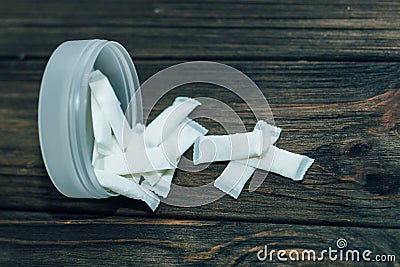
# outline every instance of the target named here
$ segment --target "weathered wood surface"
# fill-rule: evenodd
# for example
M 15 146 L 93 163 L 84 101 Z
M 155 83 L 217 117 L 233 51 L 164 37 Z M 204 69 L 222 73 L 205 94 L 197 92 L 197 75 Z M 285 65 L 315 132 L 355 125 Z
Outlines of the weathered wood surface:
M 346 238 L 352 248 L 370 249 L 378 253 L 395 254 L 400 257 L 399 241 L 400 199 L 400 141 L 400 34 L 400 2 L 396 1 L 212 1 L 50 1 L 0 1 L 0 187 L 0 265 L 56 265 L 130 264 L 139 265 L 171 264 L 250 265 L 257 263 L 255 252 L 263 245 L 270 244 L 276 248 L 325 249 L 339 238 Z M 256 192 L 243 191 L 237 201 L 226 196 L 214 203 L 196 208 L 178 208 L 162 204 L 154 214 L 141 202 L 119 197 L 103 200 L 68 199 L 57 192 L 47 176 L 40 154 L 37 129 L 37 103 L 41 77 L 48 57 L 57 45 L 66 40 L 100 38 L 117 40 L 130 51 L 142 82 L 161 69 L 188 60 L 212 60 L 228 64 L 242 71 L 255 81 L 268 100 L 277 125 L 284 129 L 278 143 L 279 147 L 317 159 L 302 182 L 294 182 L 271 173 Z M 176 89 L 163 98 L 151 114 L 151 119 L 179 95 L 216 98 L 230 105 L 240 116 L 249 130 L 256 122 L 247 106 L 232 94 L 216 86 L 192 84 Z M 222 171 L 226 164 L 213 164 L 209 169 L 197 173 L 177 172 L 174 182 L 181 185 L 200 185 L 213 181 Z M 209 120 L 199 120 L 213 133 L 224 132 L 218 124 Z M 217 112 L 218 119 L 224 120 L 225 112 Z M 352 263 L 335 262 L 346 266 Z
M 360 250 L 372 250 L 374 256 L 378 254 L 392 255 L 398 253 L 400 233 L 397 229 L 379 229 L 352 227 L 317 226 L 244 222 L 206 221 L 202 220 L 148 219 L 119 217 L 115 216 L 103 218 L 80 215 L 22 212 L 0 212 L 0 236 L 1 250 L 0 265 L 11 266 L 16 258 L 21 265 L 56 265 L 68 266 L 102 264 L 115 266 L 126 265 L 152 265 L 161 263 L 165 265 L 199 264 L 233 266 L 243 265 L 250 266 L 258 264 L 264 265 L 272 261 L 259 262 L 256 253 L 267 244 L 269 250 L 296 250 L 300 253 L 304 250 L 314 249 L 317 254 L 330 247 L 337 250 L 336 243 L 337 239 L 342 238 L 347 239 L 348 248 Z M 320 266 L 321 262 L 300 262 L 306 266 Z M 338 262 L 337 266 L 342 266 L 353 262 Z M 280 265 L 275 256 L 272 265 Z M 333 263 L 327 258 L 325 263 Z
M 269 1 L 265 2 L 261 1 L 192 1 L 183 3 L 164 1 L 116 1 L 112 4 L 108 1 L 73 1 L 63 2 L 22 0 L 24 1 L 1 1 L 0 6 L 0 22 L 3 27 L 0 33 L 0 56 L 9 57 L 48 57 L 58 44 L 69 39 L 82 39 L 103 38 L 120 41 L 134 54 L 135 58 L 203 59 L 264 59 L 295 60 L 299 59 L 362 60 L 366 61 L 375 60 L 391 61 L 400 59 L 399 38 L 398 34 L 400 5 L 398 1 L 385 2 L 379 1 Z
M 397 71 L 400 63 L 248 62 L 227 62 L 250 75 L 268 98 L 277 125 L 284 129 L 279 142 L 280 147 L 316 158 L 316 162 L 307 174 L 303 182 L 299 183 L 271 174 L 257 191 L 251 194 L 245 190 L 237 201 L 228 197 L 204 207 L 185 209 L 162 205 L 155 215 L 163 217 L 218 218 L 275 222 L 299 222 L 317 224 L 335 224 L 398 227 L 399 223 L 399 137 Z M 0 148 L 4 156 L 0 160 L 2 199 L 0 206 L 4 208 L 61 211 L 67 209 L 72 212 L 146 215 L 141 209 L 137 210 L 137 202 L 121 198 L 106 200 L 79 200 L 65 198 L 56 191 L 48 178 L 41 159 L 38 141 L 36 115 L 38 90 L 44 61 L 2 61 L 1 66 L 3 79 L 1 117 L 2 122 Z M 212 95 L 229 103 L 236 100 L 233 94 L 217 87 L 188 85 L 171 92 L 157 105 L 158 109 L 166 108 L 177 95 L 190 95 L 196 97 Z M 200 185 L 213 181 L 222 171 L 226 164 L 213 164 L 208 170 L 197 173 L 178 171 L 175 182 L 182 185 Z M 174 62 L 138 61 L 137 66 L 143 79 Z M 241 102 L 231 106 L 242 116 L 245 123 L 251 128 L 255 121 L 250 112 Z M 205 122 L 211 133 L 220 133 L 220 128 L 214 124 Z M 223 120 L 224 112 L 219 117 Z

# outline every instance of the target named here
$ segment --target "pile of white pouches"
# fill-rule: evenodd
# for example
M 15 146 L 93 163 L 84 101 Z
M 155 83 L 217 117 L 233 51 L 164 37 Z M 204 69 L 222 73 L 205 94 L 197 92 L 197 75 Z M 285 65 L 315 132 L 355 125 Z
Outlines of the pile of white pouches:
M 141 124 L 129 126 L 112 87 L 106 76 L 97 70 L 91 73 L 89 85 L 91 92 L 91 108 L 94 137 L 94 144 L 92 162 L 97 179 L 102 186 L 116 195 L 123 195 L 130 198 L 142 200 L 154 211 L 160 203 L 159 196 L 166 198 L 169 192 L 173 176 L 178 163 L 184 152 L 194 144 L 193 163 L 197 164 L 221 161 L 229 161 L 228 165 L 214 183 L 215 187 L 235 198 L 239 196 L 245 184 L 257 169 L 274 172 L 294 180 L 301 180 L 314 160 L 305 156 L 293 153 L 280 149 L 273 145 L 279 137 L 281 129 L 261 121 L 257 122 L 252 132 L 217 136 L 206 135 L 208 131 L 202 126 L 188 117 L 193 110 L 202 104 L 196 100 L 186 97 L 179 97 L 146 127 Z

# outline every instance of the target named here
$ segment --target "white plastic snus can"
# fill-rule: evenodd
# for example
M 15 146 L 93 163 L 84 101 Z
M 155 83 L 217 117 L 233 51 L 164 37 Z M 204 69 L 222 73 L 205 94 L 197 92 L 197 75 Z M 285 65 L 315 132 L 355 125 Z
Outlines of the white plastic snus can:
M 130 100 L 139 86 L 137 74 L 133 63 L 127 51 L 118 43 L 105 40 L 81 40 L 79 41 L 68 41 L 60 45 L 52 54 L 45 69 L 40 89 L 38 115 L 38 125 L 41 151 L 46 168 L 51 180 L 60 193 L 68 197 L 81 198 L 105 198 L 115 195 L 103 188 L 97 180 L 91 162 L 91 158 L 94 139 L 92 126 L 90 101 L 89 76 L 93 70 L 99 70 L 107 76 L 114 89 L 123 110 L 130 109 L 125 113 L 130 124 L 142 121 L 142 107 L 140 93 L 134 98 L 136 102 L 129 105 Z

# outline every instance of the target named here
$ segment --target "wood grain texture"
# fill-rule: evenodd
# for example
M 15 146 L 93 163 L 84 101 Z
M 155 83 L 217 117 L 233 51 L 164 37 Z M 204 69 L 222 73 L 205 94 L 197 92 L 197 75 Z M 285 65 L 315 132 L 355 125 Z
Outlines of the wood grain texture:
M 0 191 L 2 197 L 1 208 L 8 209 L 84 213 L 153 216 L 172 218 L 204 218 L 273 222 L 286 222 L 331 225 L 345 225 L 379 227 L 399 227 L 400 210 L 399 205 L 399 115 L 398 63 L 304 62 L 256 62 L 232 61 L 226 62 L 248 74 L 259 86 L 268 100 L 274 115 L 276 124 L 284 129 L 278 144 L 281 148 L 315 157 L 316 161 L 301 184 L 270 173 L 261 187 L 255 192 L 251 193 L 245 190 L 236 202 L 227 196 L 212 204 L 196 208 L 177 208 L 161 204 L 157 212 L 153 215 L 139 202 L 120 197 L 106 200 L 81 200 L 65 198 L 56 191 L 48 178 L 41 159 L 38 141 L 36 115 L 38 90 L 45 61 L 2 61 L 0 65 L 1 75 L 2 100 L 0 114 L 2 123 L 0 146 L 1 153 L 8 156 L 0 158 Z M 215 86 L 205 85 L 189 85 L 174 90 L 161 100 L 152 116 L 170 104 L 177 95 L 188 95 L 193 97 L 212 96 L 229 104 L 241 117 L 250 130 L 256 121 L 247 106 L 231 93 Z M 206 171 L 195 173 L 178 171 L 175 180 L 177 184 L 189 186 L 205 184 L 213 181 L 222 171 L 226 164 L 212 164 Z M 159 70 L 175 63 L 170 61 L 136 61 L 142 81 Z M 204 119 L 203 124 L 213 133 L 222 133 L 222 128 L 215 123 Z M 217 119 L 224 120 L 226 113 L 218 112 Z
M 390 2 L 372 1 L 342 1 L 338 2 L 326 1 L 265 1 L 220 1 L 216 2 L 200 1 L 185 2 L 151 1 L 118 1 L 111 3 L 107 1 L 70 1 L 66 2 L 17 0 L 19 1 L 1 1 L 0 6 L 0 22 L 3 27 L 0 33 L 0 57 L 48 57 L 57 45 L 67 40 L 100 38 L 117 40 L 125 45 L 136 58 L 147 59 L 242 59 L 246 60 L 259 59 L 296 60 L 301 59 L 314 60 L 399 61 L 400 56 L 398 28 L 400 24 L 398 16 L 400 5 L 397 1 Z
M 243 266 L 264 265 L 268 263 L 258 261 L 256 253 L 267 244 L 269 250 L 275 249 L 296 250 L 300 253 L 304 250 L 314 249 L 317 253 L 330 247 L 336 250 L 336 242 L 340 237 L 348 241 L 348 249 L 369 250 L 373 252 L 371 258 L 378 254 L 392 255 L 398 253 L 400 249 L 399 245 L 400 233 L 397 229 L 378 229 L 351 227 L 336 227 L 240 222 L 230 222 L 194 220 L 155 219 L 149 220 L 137 218 L 80 216 L 65 214 L 22 212 L 2 212 L 0 214 L 0 265 L 5 266 L 12 265 L 17 258 L 20 265 L 48 266 L 52 265 L 75 266 L 91 266 L 94 262 L 98 265 L 152 265 L 161 263 L 169 266 L 184 265 Z M 300 263 L 305 266 L 318 266 L 321 262 L 304 261 Z M 354 263 L 343 261 L 336 261 L 334 266 L 347 266 Z M 274 256 L 273 265 L 283 265 Z M 383 266 L 376 263 L 371 263 L 372 266 Z M 325 263 L 332 263 L 328 259 Z
M 323 250 L 335 245 L 337 238 L 346 238 L 351 249 L 368 249 L 377 254 L 396 254 L 397 262 L 388 266 L 397 266 L 400 255 L 400 175 L 400 34 L 400 1 L 350 0 L 329 1 L 295 0 L 238 1 L 220 0 L 168 1 L 84 0 L 58 1 L 0 0 L 0 265 L 49 265 L 82 266 L 103 265 L 192 265 L 251 266 L 259 264 L 255 253 L 266 244 L 275 249 Z M 278 143 L 280 148 L 307 155 L 316 160 L 302 182 L 294 182 L 271 173 L 255 193 L 244 190 L 237 201 L 227 196 L 211 204 L 195 208 L 179 208 L 162 204 L 154 214 L 141 202 L 121 197 L 99 200 L 70 199 L 61 195 L 51 183 L 41 158 L 37 130 L 37 105 L 40 82 L 46 62 L 54 49 L 65 40 L 94 38 L 116 40 L 127 48 L 135 62 L 141 82 L 166 67 L 189 60 L 211 60 L 228 64 L 247 74 L 259 87 L 269 102 L 276 124 L 284 130 Z M 212 97 L 228 104 L 242 119 L 247 130 L 251 130 L 256 120 L 248 106 L 236 96 L 217 86 L 202 84 L 191 84 L 175 89 L 162 98 L 150 114 L 150 121 L 177 96 Z M 219 162 L 200 172 L 177 171 L 174 183 L 189 186 L 202 185 L 213 181 L 223 170 L 226 164 Z M 236 127 L 226 112 L 204 104 L 203 109 L 219 121 Z M 224 128 L 213 120 L 197 119 L 214 134 L 224 133 Z M 351 266 L 350 262 L 325 262 L 337 266 Z M 308 266 L 321 266 L 320 262 L 293 263 Z M 256 111 L 266 113 L 266 107 L 260 106 Z M 150 112 L 150 106 L 144 106 L 145 112 Z M 191 159 L 191 150 L 185 156 Z M 275 261 L 272 265 L 285 265 Z M 150 89 L 146 94 L 155 93 Z

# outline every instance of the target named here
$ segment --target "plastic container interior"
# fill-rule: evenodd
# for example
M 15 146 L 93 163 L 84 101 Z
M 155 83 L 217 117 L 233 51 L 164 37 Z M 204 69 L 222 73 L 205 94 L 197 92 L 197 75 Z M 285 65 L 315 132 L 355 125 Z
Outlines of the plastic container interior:
M 119 43 L 103 40 L 84 40 L 80 41 L 69 41 L 62 44 L 54 51 L 47 65 L 43 76 L 39 99 L 39 135 L 42 154 L 47 171 L 55 187 L 63 194 L 69 197 L 82 198 L 106 198 L 115 194 L 105 190 L 98 182 L 91 164 L 91 158 L 94 140 L 90 110 L 90 90 L 88 86 L 88 82 L 91 71 L 98 69 L 106 75 L 112 85 L 124 111 L 129 106 L 130 110 L 126 112 L 127 118 L 131 125 L 142 121 L 142 111 L 140 95 L 135 97 L 135 103 L 128 105 L 135 92 L 139 87 L 138 77 L 132 61 L 127 51 Z

